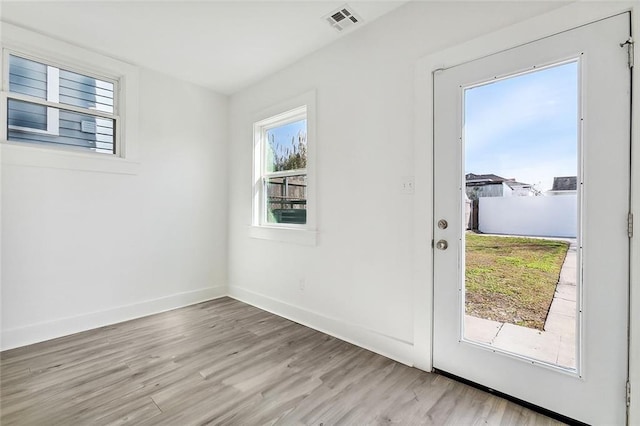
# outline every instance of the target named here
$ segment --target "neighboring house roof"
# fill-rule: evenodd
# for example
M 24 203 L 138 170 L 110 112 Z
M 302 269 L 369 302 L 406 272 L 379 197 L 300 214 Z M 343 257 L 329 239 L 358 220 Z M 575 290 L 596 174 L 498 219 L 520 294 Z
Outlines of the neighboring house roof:
M 577 176 L 568 176 L 566 177 L 554 177 L 552 191 L 562 191 L 577 190 Z
M 504 178 L 494 174 L 484 174 L 478 175 L 471 173 L 467 173 L 465 176 L 467 186 L 480 186 L 496 184 L 501 184 L 503 183 L 507 185 L 511 188 L 530 188 L 533 186 L 530 184 L 519 182 L 512 178 L 510 179 Z
M 502 177 L 498 176 L 494 174 L 484 174 L 478 175 L 471 173 L 467 173 L 465 177 L 467 184 L 471 184 L 475 183 L 478 184 L 482 184 L 501 183 L 508 180 Z
M 504 181 L 504 185 L 505 184 L 511 188 L 513 189 L 518 188 L 532 188 L 533 185 L 525 183 L 515 181 L 511 180 L 506 180 L 508 181 Z
M 535 189 L 534 185 L 517 181 L 513 178 L 508 179 L 494 174 L 480 174 L 468 173 L 465 175 L 467 192 L 471 195 L 484 197 L 489 196 L 501 196 L 505 195 L 502 186 L 507 186 L 512 190 L 515 195 L 539 195 L 539 191 Z

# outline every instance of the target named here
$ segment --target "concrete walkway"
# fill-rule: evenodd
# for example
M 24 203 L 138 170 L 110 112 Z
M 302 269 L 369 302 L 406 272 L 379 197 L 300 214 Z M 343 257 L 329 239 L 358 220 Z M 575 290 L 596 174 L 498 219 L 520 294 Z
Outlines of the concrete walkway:
M 570 240 L 570 246 L 561 270 L 560 276 L 549 312 L 544 325 L 544 331 L 524 327 L 465 315 L 465 339 L 474 341 L 531 358 L 568 368 L 576 368 L 575 350 L 576 338 L 576 317 L 577 249 L 575 240 Z

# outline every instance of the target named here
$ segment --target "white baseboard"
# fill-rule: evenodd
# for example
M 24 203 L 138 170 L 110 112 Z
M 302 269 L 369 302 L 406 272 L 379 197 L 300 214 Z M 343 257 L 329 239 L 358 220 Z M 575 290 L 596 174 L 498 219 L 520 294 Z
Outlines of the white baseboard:
M 409 366 L 413 366 L 414 352 L 414 347 L 412 343 L 404 341 L 370 330 L 358 325 L 352 324 L 317 313 L 235 286 L 229 286 L 228 295 L 233 298 L 322 332 L 384 356 Z
M 400 340 L 360 326 L 314 312 L 238 287 L 217 286 L 186 292 L 97 312 L 40 323 L 18 328 L 3 330 L 0 335 L 0 350 L 7 350 L 109 325 L 186 306 L 221 297 L 228 296 L 348 342 L 413 367 L 414 347 L 412 343 Z
M 145 316 L 162 312 L 221 297 L 226 296 L 227 292 L 226 286 L 215 286 L 171 295 L 155 299 L 91 313 L 49 321 L 32 325 L 2 331 L 0 337 L 0 350 L 6 350 L 52 339 Z

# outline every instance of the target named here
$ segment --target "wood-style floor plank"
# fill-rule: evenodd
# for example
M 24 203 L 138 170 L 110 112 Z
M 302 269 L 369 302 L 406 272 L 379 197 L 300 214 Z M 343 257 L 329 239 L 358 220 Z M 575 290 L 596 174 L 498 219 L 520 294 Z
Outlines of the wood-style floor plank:
M 0 425 L 63 425 L 189 425 L 212 424 L 243 425 L 280 424 L 284 425 L 395 424 L 418 425 L 559 424 L 553 420 L 505 400 L 441 376 L 413 369 L 361 348 L 229 298 L 228 297 L 0 353 Z

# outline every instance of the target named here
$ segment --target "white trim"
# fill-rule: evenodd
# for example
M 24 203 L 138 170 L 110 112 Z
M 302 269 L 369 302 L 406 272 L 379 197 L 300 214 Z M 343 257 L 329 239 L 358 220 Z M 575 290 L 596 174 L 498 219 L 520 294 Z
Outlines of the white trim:
M 302 245 L 315 246 L 317 243 L 317 232 L 303 228 L 285 227 L 284 226 L 280 227 L 264 225 L 259 226 L 253 225 L 249 227 L 249 235 L 251 238 L 268 240 L 279 242 L 298 244 Z
M 235 299 L 254 306 L 290 320 L 366 349 L 406 365 L 412 366 L 413 345 L 409 342 L 403 341 L 356 324 L 350 323 L 299 307 L 264 295 L 235 286 L 229 286 L 228 295 Z
M 7 141 L 7 125 L 0 125 L 0 146 L 3 164 L 95 171 L 109 173 L 122 173 L 124 163 L 128 163 L 125 168 L 127 173 L 137 174 L 139 167 L 139 142 L 138 133 L 139 121 L 138 117 L 139 101 L 139 71 L 137 67 L 78 46 L 37 33 L 15 25 L 2 22 L 2 47 L 5 52 L 15 51 L 18 56 L 43 60 L 52 65 L 65 69 L 70 69 L 80 73 L 114 83 L 114 114 L 107 114 L 98 110 L 82 110 L 78 112 L 117 120 L 114 134 L 117 156 L 110 155 L 115 161 L 105 162 L 105 155 L 86 150 L 82 152 L 51 147 L 42 148 L 38 145 L 29 145 L 33 153 L 29 155 L 22 144 Z M 5 93 L 8 89 L 8 62 L 4 52 L 2 58 L 2 83 L 0 91 Z M 6 123 L 6 104 L 0 110 L 0 123 Z M 69 110 L 76 110 L 70 105 Z
M 313 90 L 274 105 L 254 114 L 253 125 L 253 137 L 252 212 L 251 225 L 249 232 L 250 237 L 277 241 L 311 245 L 316 245 L 316 196 L 317 191 L 315 173 L 316 139 L 316 92 Z M 273 177 L 306 174 L 307 178 L 307 224 L 279 224 L 265 223 L 264 219 L 266 206 L 264 200 L 263 177 Z M 305 118 L 307 121 L 307 169 L 281 172 L 263 172 L 265 154 L 264 149 L 264 142 L 266 130 L 293 122 Z
M 627 421 L 629 425 L 640 424 L 640 373 L 640 233 L 636 232 L 634 236 L 630 241 L 630 307 L 629 378 L 632 392 Z M 636 103 L 632 105 L 631 130 L 632 139 L 631 144 L 631 204 L 630 209 L 636 221 L 636 228 L 640 229 L 638 222 L 640 218 L 640 101 L 640 66 L 636 58 L 636 64 L 632 70 L 632 98 Z M 640 7 L 636 2 L 632 8 L 631 19 L 632 34 L 636 39 L 640 33 Z M 637 59 L 640 49 L 635 42 L 632 46 Z
M 63 318 L 13 329 L 3 330 L 0 339 L 0 350 L 6 350 L 89 330 L 175 309 L 217 298 L 224 297 L 227 289 L 223 286 L 215 286 L 171 295 L 159 298 L 121 306 L 101 311 L 88 313 L 78 316 Z
M 25 143 L 13 142 L 9 144 L 0 144 L 1 157 L 3 166 L 22 166 L 48 168 L 105 173 L 135 175 L 139 174 L 140 162 L 128 160 L 104 153 L 88 153 L 86 149 L 76 151 L 71 149 L 60 149 L 56 147 L 49 147 L 43 148 L 38 145 Z
M 3 91 L 2 94 L 5 98 L 12 99 L 53 108 L 60 110 L 65 110 L 75 112 L 80 114 L 89 115 L 99 118 L 109 119 L 116 119 L 119 117 L 114 114 L 104 112 L 99 110 L 79 107 L 73 105 L 63 104 L 47 100 L 46 101 L 38 98 L 23 94 Z
M 263 172 L 263 177 L 266 178 L 271 178 L 286 177 L 307 175 L 307 169 L 297 169 L 293 170 L 289 170 L 272 172 Z
M 432 202 L 433 196 L 433 177 L 431 173 L 433 161 L 433 97 L 432 72 L 467 62 L 624 12 L 632 11 L 633 34 L 640 30 L 639 8 L 635 2 L 577 2 L 453 47 L 435 53 L 417 61 L 414 70 L 414 122 L 415 184 L 414 207 L 415 226 L 414 251 L 417 260 L 413 289 L 415 305 L 414 314 L 414 365 L 429 372 L 432 368 L 432 328 L 433 282 L 432 247 L 433 231 L 431 227 L 433 222 Z M 631 343 L 631 381 L 640 385 L 640 334 L 640 327 L 635 331 L 632 326 Z M 633 115 L 634 134 L 632 141 L 634 164 L 640 164 L 640 108 L 634 108 Z M 633 265 L 640 265 L 640 244 L 637 238 L 632 241 L 632 289 L 640 287 L 640 270 Z M 640 323 L 640 294 L 631 294 L 631 325 Z M 640 403 L 636 402 L 637 408 L 632 404 L 629 420 L 631 424 L 640 423 Z M 632 187 L 633 211 L 640 211 L 640 186 Z M 632 170 L 633 182 L 640 182 L 640 175 L 636 165 Z M 640 84 L 633 87 L 635 99 L 640 99 Z M 637 65 L 633 70 L 634 80 L 640 81 L 640 73 Z
M 305 104 L 287 111 L 285 111 L 274 116 L 266 118 L 254 124 L 256 125 L 264 130 L 268 130 L 305 119 L 307 118 L 307 105 Z

